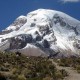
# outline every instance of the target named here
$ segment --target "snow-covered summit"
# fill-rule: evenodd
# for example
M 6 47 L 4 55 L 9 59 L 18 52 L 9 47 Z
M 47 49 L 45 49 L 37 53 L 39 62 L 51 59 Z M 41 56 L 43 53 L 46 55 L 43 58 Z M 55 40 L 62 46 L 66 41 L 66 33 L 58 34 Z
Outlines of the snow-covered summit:
M 54 10 L 44 9 L 39 9 L 34 11 L 33 11 L 29 13 L 25 16 L 21 16 L 16 19 L 11 25 L 4 30 L 2 32 L 0 36 L 0 50 L 19 50 L 19 51 L 24 53 L 27 48 L 28 50 L 28 45 L 26 44 L 29 44 L 35 47 L 32 48 L 38 48 L 38 50 L 40 50 L 42 54 L 38 54 L 41 55 L 45 53 L 46 55 L 53 54 L 51 55 L 58 54 L 63 54 L 68 56 L 69 55 L 77 54 L 78 56 L 80 53 L 80 21 L 77 20 L 62 12 Z

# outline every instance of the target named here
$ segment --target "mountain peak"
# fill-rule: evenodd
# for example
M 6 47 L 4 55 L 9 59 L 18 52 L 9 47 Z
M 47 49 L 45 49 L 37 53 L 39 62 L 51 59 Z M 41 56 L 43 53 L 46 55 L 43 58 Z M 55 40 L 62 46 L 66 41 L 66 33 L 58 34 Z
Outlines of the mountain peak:
M 36 48 L 35 47 L 42 53 L 38 55 L 43 55 L 45 53 L 47 55 L 53 54 L 51 55 L 59 54 L 66 55 L 66 56 L 75 54 L 79 55 L 80 43 L 79 39 L 80 37 L 80 21 L 77 20 L 62 12 L 54 10 L 44 9 L 39 9 L 34 11 L 33 11 L 27 14 L 27 16 L 23 16 L 23 15 L 19 17 L 7 28 L 2 32 L 6 34 L 1 34 L 0 37 L 0 50 L 7 50 L 11 51 L 15 50 L 25 53 L 27 52 L 25 51 L 29 49 L 27 48 L 31 48 L 27 46 L 29 45 L 36 46 L 32 48 Z

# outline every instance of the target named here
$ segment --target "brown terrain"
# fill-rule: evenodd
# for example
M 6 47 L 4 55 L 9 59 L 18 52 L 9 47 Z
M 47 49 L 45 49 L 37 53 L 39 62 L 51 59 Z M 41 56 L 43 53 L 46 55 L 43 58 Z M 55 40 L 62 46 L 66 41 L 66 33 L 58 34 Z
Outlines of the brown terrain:
M 68 73 L 70 75 L 63 80 L 80 80 L 80 74 L 78 73 L 76 73 L 78 72 L 70 67 L 64 67 L 60 66 L 55 62 L 51 59 L 49 60 L 52 61 L 53 64 L 55 64 L 56 68 L 60 70 L 63 69 L 65 69 Z

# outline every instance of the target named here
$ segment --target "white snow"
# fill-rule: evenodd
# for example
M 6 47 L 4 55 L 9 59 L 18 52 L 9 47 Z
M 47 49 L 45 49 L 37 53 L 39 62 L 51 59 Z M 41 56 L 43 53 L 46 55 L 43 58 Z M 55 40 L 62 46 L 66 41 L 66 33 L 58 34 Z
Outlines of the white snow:
M 38 48 L 36 46 L 29 44 L 28 44 L 22 49 L 31 48 Z

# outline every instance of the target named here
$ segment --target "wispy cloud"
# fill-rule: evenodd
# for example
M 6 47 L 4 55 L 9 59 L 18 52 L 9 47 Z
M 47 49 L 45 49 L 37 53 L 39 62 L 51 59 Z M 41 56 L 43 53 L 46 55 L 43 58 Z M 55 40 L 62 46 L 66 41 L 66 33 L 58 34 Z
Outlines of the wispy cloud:
M 64 3 L 69 2 L 79 2 L 80 0 L 60 0 Z

